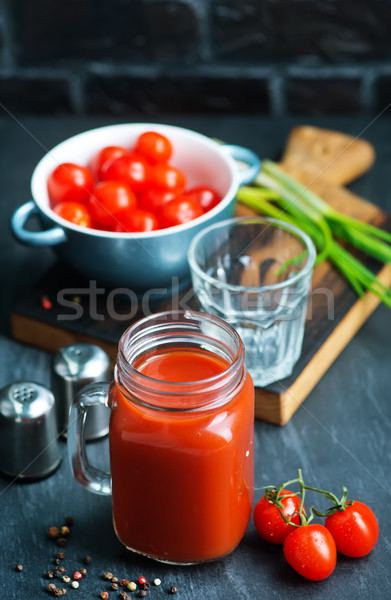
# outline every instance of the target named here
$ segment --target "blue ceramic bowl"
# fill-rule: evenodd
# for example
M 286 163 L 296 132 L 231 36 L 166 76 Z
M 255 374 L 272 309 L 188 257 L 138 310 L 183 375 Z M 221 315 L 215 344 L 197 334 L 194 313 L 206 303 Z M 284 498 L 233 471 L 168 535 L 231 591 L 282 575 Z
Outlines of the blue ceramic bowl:
M 112 288 L 123 287 L 139 292 L 155 288 L 170 290 L 173 284 L 180 284 L 190 280 L 187 251 L 193 236 L 205 226 L 232 216 L 234 211 L 235 196 L 240 185 L 251 182 L 258 172 L 260 165 L 258 157 L 250 150 L 237 146 L 221 145 L 196 132 L 175 126 L 136 123 L 108 126 L 87 131 L 66 140 L 55 147 L 44 156 L 34 170 L 31 181 L 32 200 L 17 209 L 11 219 L 12 230 L 18 240 L 31 246 L 51 246 L 61 260 L 84 277 Z M 222 197 L 222 201 L 206 214 L 188 223 L 170 228 L 146 233 L 119 233 L 83 228 L 61 218 L 50 209 L 47 189 L 47 178 L 57 165 L 64 162 L 71 162 L 87 165 L 94 154 L 103 147 L 109 145 L 120 145 L 131 147 L 141 132 L 153 130 L 168 136 L 173 145 L 172 163 L 186 173 L 188 188 L 200 184 L 213 186 Z M 39 215 L 44 231 L 34 232 L 25 228 L 25 224 L 34 213 Z M 245 168 L 239 170 L 237 161 L 246 164 Z

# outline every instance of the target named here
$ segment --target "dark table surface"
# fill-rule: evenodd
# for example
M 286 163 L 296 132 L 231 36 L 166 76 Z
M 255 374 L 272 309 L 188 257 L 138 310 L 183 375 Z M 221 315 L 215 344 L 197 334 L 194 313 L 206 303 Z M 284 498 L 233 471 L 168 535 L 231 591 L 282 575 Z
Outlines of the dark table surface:
M 48 526 L 61 525 L 66 515 L 73 515 L 75 522 L 66 550 L 65 568 L 72 573 L 79 567 L 85 554 L 92 554 L 93 560 L 78 590 L 69 590 L 68 595 L 80 599 L 98 598 L 100 591 L 107 588 L 101 574 L 108 570 L 130 579 L 143 575 L 149 580 L 159 576 L 163 585 L 147 592 L 150 599 L 169 597 L 168 587 L 178 585 L 178 600 L 263 598 L 326 598 L 383 599 L 389 597 L 391 586 L 391 519 L 389 510 L 391 486 L 391 393 L 391 311 L 381 305 L 366 323 L 286 426 L 281 428 L 262 422 L 255 423 L 255 485 L 278 484 L 295 476 L 298 466 L 313 485 L 339 492 L 339 484 L 346 484 L 352 497 L 370 504 L 380 522 L 380 541 L 371 554 L 361 559 L 339 557 L 334 574 L 323 582 L 313 583 L 302 579 L 285 562 L 281 550 L 261 541 L 251 521 L 241 545 L 228 557 L 215 563 L 183 568 L 162 565 L 124 552 L 112 531 L 110 498 L 93 495 L 74 483 L 65 455 L 59 469 L 49 478 L 33 483 L 13 482 L 0 475 L 0 596 L 8 600 L 46 598 L 44 573 L 52 566 L 57 547 L 45 536 Z M 50 354 L 16 343 L 9 336 L 9 313 L 14 299 L 24 292 L 50 267 L 54 259 L 51 250 L 27 248 L 14 241 L 9 231 L 9 219 L 16 207 L 30 199 L 29 183 L 34 166 L 47 150 L 65 138 L 86 129 L 119 121 L 96 117 L 15 117 L 5 113 L 0 120 L 1 147 L 0 152 L 0 272 L 1 276 L 0 387 L 17 380 L 32 380 L 50 386 Z M 360 135 L 374 144 L 377 154 L 375 168 L 352 186 L 355 192 L 391 212 L 390 170 L 391 160 L 391 120 L 382 116 L 373 122 L 368 119 L 344 117 L 303 119 L 242 117 L 171 117 L 155 120 L 185 126 L 230 142 L 250 147 L 262 157 L 278 158 L 290 128 L 297 123 L 309 123 Z M 107 463 L 107 439 L 89 445 L 89 454 L 99 464 Z M 24 563 L 24 572 L 15 572 L 16 563 Z M 255 491 L 255 501 L 263 492 Z M 118 597 L 118 593 L 111 592 L 110 597 Z

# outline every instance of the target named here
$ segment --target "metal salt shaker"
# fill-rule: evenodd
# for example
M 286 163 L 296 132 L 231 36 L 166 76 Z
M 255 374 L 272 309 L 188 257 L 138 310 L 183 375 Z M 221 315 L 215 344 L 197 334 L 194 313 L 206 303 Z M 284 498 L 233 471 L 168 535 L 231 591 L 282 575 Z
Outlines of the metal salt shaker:
M 109 357 L 102 349 L 95 345 L 84 343 L 75 343 L 60 349 L 54 356 L 52 366 L 52 388 L 55 398 L 59 431 L 62 436 L 66 438 L 70 408 L 74 397 L 79 390 L 86 385 L 95 382 L 112 381 Z M 110 410 L 101 405 L 92 407 L 88 412 L 85 431 L 85 440 L 95 440 L 108 434 Z
M 0 471 L 9 476 L 25 480 L 45 477 L 55 470 L 62 458 L 62 451 L 58 439 L 57 423 L 54 397 L 51 391 L 43 385 L 28 381 L 22 381 L 9 384 L 0 390 Z

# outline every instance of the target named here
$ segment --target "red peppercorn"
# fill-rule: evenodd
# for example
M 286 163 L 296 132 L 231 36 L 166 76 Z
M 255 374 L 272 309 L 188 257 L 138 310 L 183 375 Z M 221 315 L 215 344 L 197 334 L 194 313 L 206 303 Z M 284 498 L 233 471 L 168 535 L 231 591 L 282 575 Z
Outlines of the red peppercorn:
M 78 580 L 82 578 L 83 576 L 81 572 L 79 571 L 75 571 L 73 575 L 73 578 L 76 580 Z
M 48 297 L 48 296 L 43 295 L 41 299 L 41 303 L 42 307 L 46 310 L 50 310 L 53 306 L 52 302 L 51 301 Z
M 138 582 L 140 585 L 146 583 L 146 578 L 142 576 L 140 576 L 137 581 L 138 581 Z
M 120 581 L 120 585 L 123 587 L 125 587 L 129 584 L 129 580 L 127 579 L 123 579 Z

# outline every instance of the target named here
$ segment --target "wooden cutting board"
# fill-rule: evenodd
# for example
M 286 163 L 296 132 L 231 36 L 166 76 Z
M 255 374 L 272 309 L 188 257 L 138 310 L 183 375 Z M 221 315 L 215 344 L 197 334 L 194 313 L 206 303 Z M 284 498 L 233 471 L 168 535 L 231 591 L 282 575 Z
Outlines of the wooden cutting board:
M 105 291 L 96 290 L 90 282 L 81 280 L 58 264 L 40 281 L 35 289 L 17 301 L 11 315 L 11 329 L 13 338 L 53 352 L 65 345 L 79 341 L 96 343 L 106 350 L 114 364 L 118 340 L 130 323 L 144 315 L 145 311 L 134 296 L 121 296 Z M 326 262 L 315 268 L 307 318 L 302 353 L 291 377 L 267 387 L 256 389 L 255 402 L 256 417 L 278 425 L 284 425 L 291 417 L 379 303 L 377 297 L 370 293 L 360 300 L 335 268 Z M 373 164 L 374 149 L 367 143 L 336 132 L 330 132 L 311 127 L 293 129 L 280 165 L 336 208 L 348 214 L 391 231 L 391 218 L 375 206 L 342 187 L 366 171 Z M 174 308 L 199 308 L 193 289 L 187 288 L 162 300 L 150 298 L 146 308 L 152 312 Z M 391 265 L 381 266 L 374 260 L 358 255 L 385 285 L 391 285 Z M 245 206 L 238 205 L 237 214 L 252 214 Z

